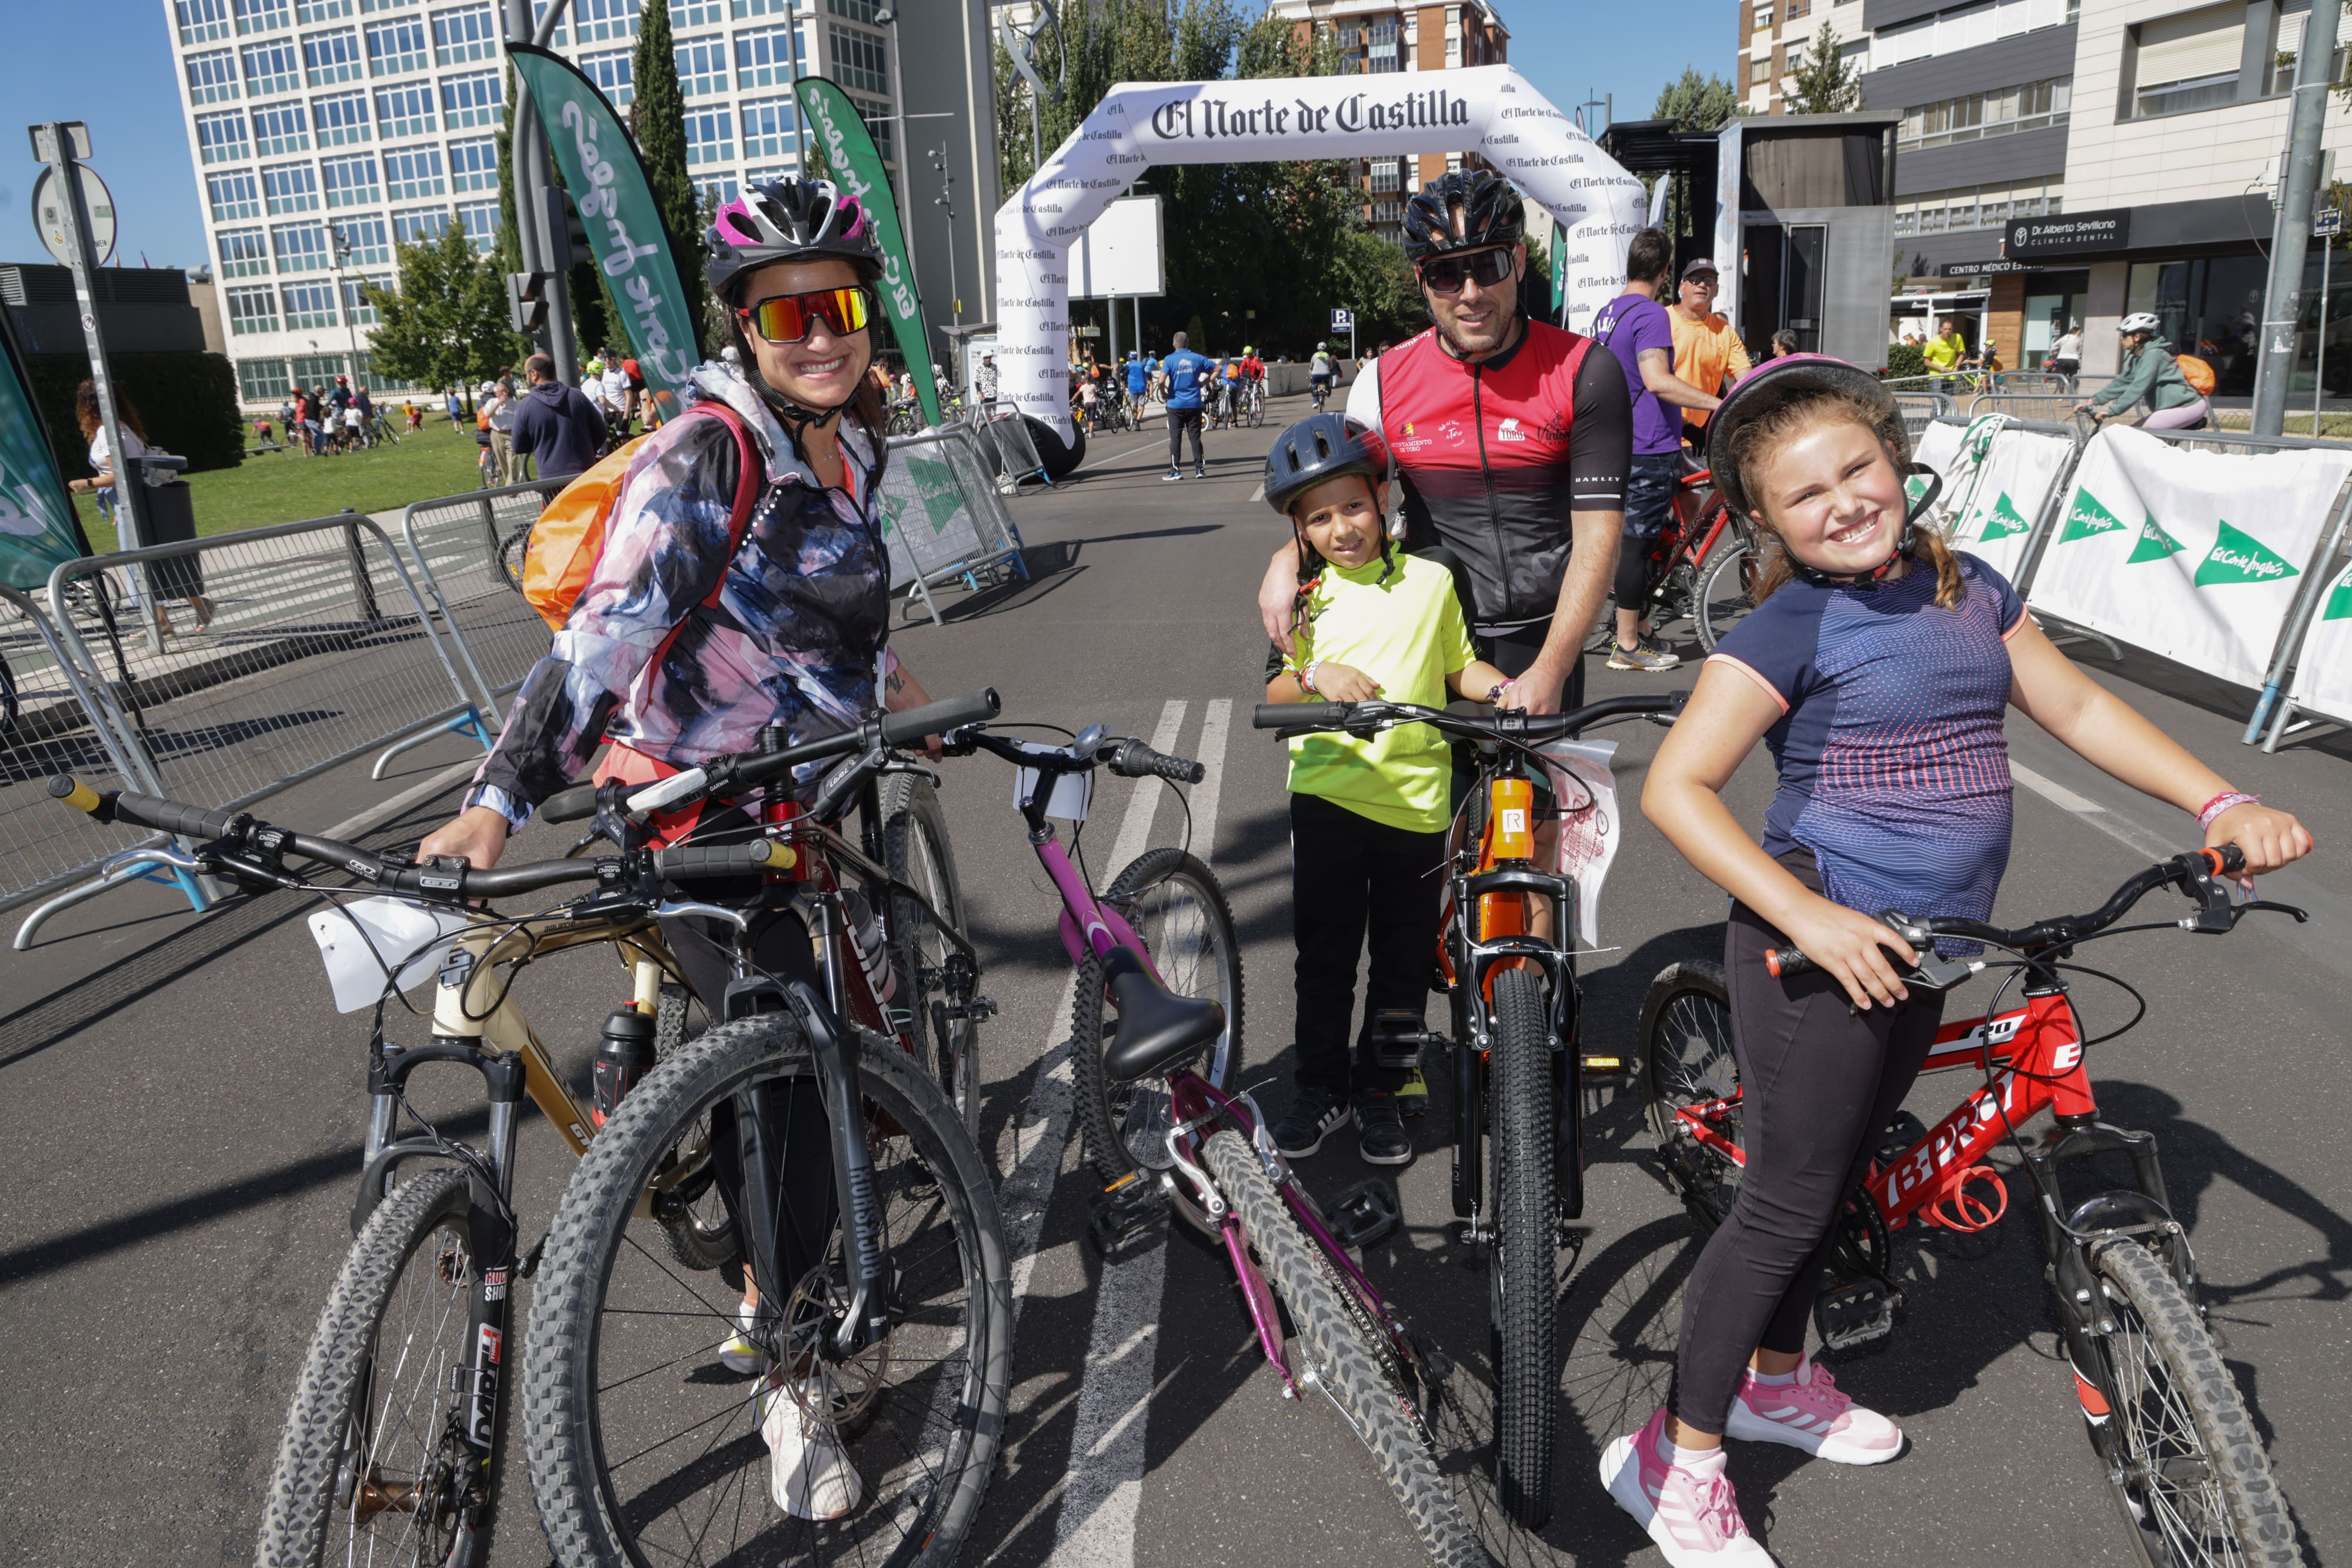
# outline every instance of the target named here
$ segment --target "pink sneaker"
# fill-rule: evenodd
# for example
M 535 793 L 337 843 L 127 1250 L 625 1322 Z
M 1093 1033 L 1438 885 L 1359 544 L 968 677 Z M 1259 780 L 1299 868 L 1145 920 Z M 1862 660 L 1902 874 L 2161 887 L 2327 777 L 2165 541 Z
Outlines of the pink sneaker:
M 1836 1389 L 1832 1376 L 1808 1358 L 1800 1364 L 1794 1383 L 1776 1385 L 1761 1385 L 1751 1369 L 1744 1375 L 1730 1406 L 1726 1434 L 1729 1438 L 1778 1442 L 1843 1465 L 1874 1465 L 1891 1460 L 1900 1453 L 1905 1440 L 1898 1427 L 1885 1416 L 1860 1406 Z
M 1739 1513 L 1731 1484 L 1721 1469 L 1705 1478 L 1668 1464 L 1658 1456 L 1666 1412 L 1662 1407 L 1636 1436 L 1612 1440 L 1602 1456 L 1599 1473 L 1612 1497 L 1645 1529 L 1671 1568 L 1773 1568 L 1774 1559 L 1748 1533 Z

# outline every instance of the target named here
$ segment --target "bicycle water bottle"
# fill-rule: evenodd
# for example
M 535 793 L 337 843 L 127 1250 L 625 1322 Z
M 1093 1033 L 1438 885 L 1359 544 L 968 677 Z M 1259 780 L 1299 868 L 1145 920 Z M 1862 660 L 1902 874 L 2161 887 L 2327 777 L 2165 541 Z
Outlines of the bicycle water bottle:
M 630 1007 L 615 1010 L 607 1018 L 593 1064 L 592 1121 L 601 1130 L 625 1094 L 656 1066 L 655 1020 Z
M 883 936 L 881 923 L 877 914 L 858 891 L 853 890 L 845 893 L 844 900 L 851 942 L 877 999 L 887 1004 L 896 993 L 896 976 Z

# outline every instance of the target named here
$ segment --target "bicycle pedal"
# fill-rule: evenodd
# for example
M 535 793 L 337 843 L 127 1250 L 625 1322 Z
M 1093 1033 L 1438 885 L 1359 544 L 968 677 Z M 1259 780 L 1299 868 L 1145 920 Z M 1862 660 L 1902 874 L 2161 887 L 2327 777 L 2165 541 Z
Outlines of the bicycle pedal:
M 1872 1276 L 1821 1293 L 1814 1303 L 1815 1324 L 1826 1351 L 1843 1351 L 1887 1338 L 1895 1327 L 1895 1310 L 1902 1304 L 1902 1293 L 1885 1281 Z
M 1165 1190 L 1147 1176 L 1138 1175 L 1119 1186 L 1098 1196 L 1092 1206 L 1087 1233 L 1098 1254 L 1108 1260 L 1132 1241 L 1156 1229 L 1170 1211 L 1171 1201 Z
M 1367 1177 L 1340 1191 L 1327 1208 L 1327 1218 L 1333 1237 L 1349 1249 L 1360 1249 L 1376 1244 L 1402 1226 L 1402 1205 L 1395 1181 L 1391 1176 L 1377 1175 Z
M 1618 1055 L 1583 1054 L 1580 1059 L 1581 1071 L 1587 1077 L 1621 1078 L 1630 1080 L 1636 1074 L 1633 1059 Z

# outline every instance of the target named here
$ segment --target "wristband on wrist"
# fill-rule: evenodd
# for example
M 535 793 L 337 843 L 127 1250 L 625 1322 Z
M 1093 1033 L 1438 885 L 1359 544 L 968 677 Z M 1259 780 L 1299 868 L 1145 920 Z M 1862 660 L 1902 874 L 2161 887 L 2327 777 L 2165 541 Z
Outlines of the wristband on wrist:
M 2207 802 L 2197 814 L 2198 825 L 2200 831 L 2208 830 L 2218 817 L 2239 805 L 2259 803 L 2259 795 L 2227 789 Z
M 1315 674 L 1321 661 L 1318 660 L 1307 663 L 1301 671 L 1298 677 L 1299 683 L 1303 690 L 1311 695 L 1320 695 L 1315 682 Z

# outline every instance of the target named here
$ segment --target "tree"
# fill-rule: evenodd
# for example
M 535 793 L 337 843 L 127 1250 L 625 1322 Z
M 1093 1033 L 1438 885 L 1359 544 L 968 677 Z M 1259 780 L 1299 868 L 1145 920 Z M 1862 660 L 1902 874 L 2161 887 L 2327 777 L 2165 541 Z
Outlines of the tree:
M 362 283 L 362 295 L 381 316 L 370 344 L 371 364 L 379 380 L 445 390 L 470 386 L 509 363 L 513 336 L 508 326 L 503 283 L 493 260 L 478 256 L 459 225 L 451 222 L 435 243 L 404 246 L 397 250 L 397 291 Z
M 685 143 L 683 95 L 677 79 L 667 0 L 645 0 L 634 57 L 634 100 L 630 124 L 681 282 L 693 297 L 704 264 L 696 194 L 688 172 Z M 689 321 L 700 314 L 689 311 Z
M 1717 131 L 1740 112 L 1738 91 L 1734 83 L 1713 74 L 1703 76 L 1688 66 L 1680 78 L 1662 89 L 1651 112 L 1654 119 L 1678 120 L 1684 130 L 1701 131 Z
M 1843 113 L 1857 108 L 1861 93 L 1859 72 L 1843 59 L 1838 37 L 1832 26 L 1824 19 L 1794 75 L 1794 89 L 1786 101 L 1790 113 Z

